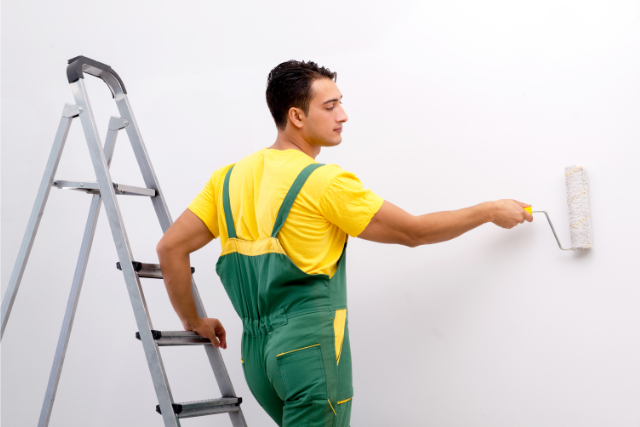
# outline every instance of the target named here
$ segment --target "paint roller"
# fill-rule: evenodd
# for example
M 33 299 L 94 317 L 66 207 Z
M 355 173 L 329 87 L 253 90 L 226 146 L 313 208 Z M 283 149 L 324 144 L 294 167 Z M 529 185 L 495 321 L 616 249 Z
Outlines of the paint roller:
M 537 213 L 543 213 L 546 217 L 560 249 L 565 250 L 587 249 L 591 248 L 591 226 L 590 213 L 588 199 L 588 184 L 586 172 L 582 166 L 567 166 L 565 170 L 568 208 L 569 212 L 570 233 L 571 237 L 571 248 L 566 248 L 562 247 L 549 216 L 546 211 L 533 211 L 531 207 L 523 208 L 532 214 Z

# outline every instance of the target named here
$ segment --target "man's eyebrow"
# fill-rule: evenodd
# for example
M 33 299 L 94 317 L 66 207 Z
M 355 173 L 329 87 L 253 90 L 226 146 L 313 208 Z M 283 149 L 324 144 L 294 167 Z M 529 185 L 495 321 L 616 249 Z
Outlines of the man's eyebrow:
M 322 105 L 329 103 L 340 101 L 342 98 L 342 94 L 340 98 L 341 99 L 336 98 L 325 101 Z

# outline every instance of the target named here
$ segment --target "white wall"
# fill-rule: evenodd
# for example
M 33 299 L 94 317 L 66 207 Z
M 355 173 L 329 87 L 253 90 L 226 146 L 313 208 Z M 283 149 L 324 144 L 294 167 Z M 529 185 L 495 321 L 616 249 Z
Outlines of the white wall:
M 317 160 L 353 171 L 379 195 L 415 214 L 459 208 L 495 198 L 515 198 L 549 211 L 565 244 L 569 241 L 563 167 L 583 163 L 589 172 L 594 248 L 586 254 L 560 252 L 543 217 L 509 231 L 487 224 L 451 242 L 413 249 L 351 240 L 348 257 L 350 317 L 355 387 L 353 426 L 427 425 L 432 426 L 639 426 L 640 420 L 640 281 L 637 243 L 640 236 L 637 167 L 640 151 L 640 6 L 637 1 L 441 2 L 229 2 L 85 1 L 27 2 L 5 0 L 2 11 L 2 284 L 6 288 L 64 103 L 73 101 L 65 76 L 66 59 L 82 54 L 110 65 L 121 75 L 173 216 L 178 217 L 215 169 L 274 142 L 275 132 L 263 95 L 269 69 L 287 59 L 311 59 L 336 71 L 349 118 L 340 147 L 323 151 Z M 50 426 L 161 425 L 155 397 L 121 274 L 114 267 L 116 255 L 104 214 L 100 218 Z M 53 189 L 2 345 L 2 426 L 36 426 L 89 206 L 89 196 Z M 250 426 L 274 425 L 257 405 L 244 382 L 239 357 L 241 326 L 214 271 L 220 245 L 216 241 L 191 257 L 208 313 L 221 319 L 231 336 L 224 357 Z M 219 395 L 201 349 L 167 349 L 162 351 L 176 400 L 196 400 Z M 136 258 L 153 263 L 160 233 L 150 203 L 141 198 L 119 198 Z M 57 178 L 88 181 L 94 177 L 79 123 L 73 124 Z M 156 329 L 179 329 L 161 283 L 143 283 Z M 125 134 L 119 138 L 112 169 L 115 182 L 143 185 Z M 99 79 L 86 78 L 103 138 L 109 115 L 117 114 L 107 88 Z M 185 426 L 231 425 L 225 416 L 184 421 Z

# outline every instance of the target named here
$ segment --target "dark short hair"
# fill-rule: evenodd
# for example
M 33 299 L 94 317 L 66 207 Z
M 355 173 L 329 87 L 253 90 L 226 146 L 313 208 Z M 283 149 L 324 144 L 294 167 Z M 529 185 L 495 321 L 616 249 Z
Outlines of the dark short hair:
M 279 129 L 285 129 L 287 122 L 288 110 L 293 107 L 302 109 L 307 115 L 309 110 L 309 104 L 312 97 L 311 86 L 314 80 L 322 78 L 326 78 L 336 81 L 337 77 L 337 73 L 331 71 L 327 68 L 318 66 L 315 62 L 291 60 L 278 65 L 270 71 L 267 81 L 266 98 L 268 106 L 276 124 Z

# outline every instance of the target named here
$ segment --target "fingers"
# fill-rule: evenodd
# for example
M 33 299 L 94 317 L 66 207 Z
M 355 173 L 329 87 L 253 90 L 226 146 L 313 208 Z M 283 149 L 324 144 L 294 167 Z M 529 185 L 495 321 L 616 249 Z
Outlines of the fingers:
M 218 348 L 220 347 L 220 343 L 216 336 L 213 336 L 209 338 L 212 343 L 212 345 L 215 347 L 213 348 Z
M 221 348 L 225 349 L 227 348 L 226 337 L 226 332 L 219 320 L 215 319 L 215 333 L 218 339 L 219 339 L 220 345 Z
M 523 218 L 522 216 L 522 221 L 519 222 L 522 223 L 526 220 L 528 222 L 532 222 L 533 220 L 533 215 L 528 212 L 529 211 L 524 210 L 524 208 L 531 207 L 532 205 L 517 200 L 513 200 L 522 208 Z
M 226 332 L 224 328 L 218 319 L 210 318 L 203 318 L 201 324 L 197 327 L 192 329 L 197 333 L 202 336 L 209 339 L 215 348 L 220 348 L 227 349 Z
M 220 343 L 213 328 L 209 328 L 205 326 L 205 327 L 198 328 L 196 329 L 191 329 L 199 335 L 210 340 L 212 344 L 215 348 L 219 348 L 220 347 Z
M 527 211 L 524 208 L 530 207 L 532 205 L 512 199 L 502 199 L 494 202 L 495 211 L 494 209 L 494 217 L 491 222 L 505 229 L 511 229 L 525 222 L 533 222 L 533 216 Z
M 527 211 L 523 209 L 524 215 L 524 220 L 526 220 L 528 222 L 532 222 L 533 220 L 533 215 L 531 214 Z M 516 204 L 517 203 L 523 208 L 531 207 L 533 205 L 529 204 L 528 204 L 515 200 Z
M 216 335 L 219 340 L 221 348 L 225 349 L 227 348 L 226 337 L 226 333 L 221 324 L 220 328 L 216 330 Z

